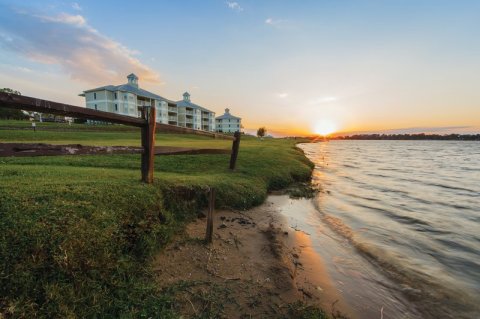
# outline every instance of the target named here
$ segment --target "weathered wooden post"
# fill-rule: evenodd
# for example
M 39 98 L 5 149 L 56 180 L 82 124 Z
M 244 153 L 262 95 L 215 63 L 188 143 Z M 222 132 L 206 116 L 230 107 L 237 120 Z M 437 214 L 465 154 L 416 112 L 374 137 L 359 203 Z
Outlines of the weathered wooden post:
M 215 190 L 214 188 L 210 188 L 209 195 L 208 204 L 207 225 L 205 238 L 205 242 L 208 244 L 212 243 L 213 233 L 213 216 L 215 208 Z
M 141 129 L 141 136 L 143 151 L 141 161 L 142 181 L 146 183 L 153 183 L 154 160 L 155 150 L 155 140 L 156 118 L 156 110 L 153 105 L 149 107 L 143 107 L 142 112 L 142 117 L 148 122 Z
M 236 165 L 236 161 L 238 156 L 239 147 L 241 134 L 240 131 L 236 131 L 234 134 L 234 139 L 232 145 L 232 149 L 230 161 L 230 169 L 233 170 L 234 170 Z

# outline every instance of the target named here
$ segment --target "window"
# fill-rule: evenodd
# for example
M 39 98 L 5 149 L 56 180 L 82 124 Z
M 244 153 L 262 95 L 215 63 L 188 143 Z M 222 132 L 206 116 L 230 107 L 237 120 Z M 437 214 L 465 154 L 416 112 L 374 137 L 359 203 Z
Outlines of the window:
M 96 97 L 96 93 L 94 93 L 94 99 L 96 99 L 97 95 Z
M 97 104 L 94 105 L 95 109 L 96 111 L 97 109 Z
M 114 98 L 117 99 L 117 93 L 115 91 L 114 96 Z
M 118 106 L 119 105 L 115 104 L 115 111 L 118 111 Z

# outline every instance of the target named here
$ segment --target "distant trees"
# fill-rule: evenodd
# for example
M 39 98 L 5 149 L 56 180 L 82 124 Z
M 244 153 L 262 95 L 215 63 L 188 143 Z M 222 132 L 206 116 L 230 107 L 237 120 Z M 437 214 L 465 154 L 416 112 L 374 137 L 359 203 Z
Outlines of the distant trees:
M 0 119 L 4 119 L 21 120 L 28 118 L 28 115 L 25 114 L 20 110 L 0 107 Z M 18 91 L 8 88 L 2 88 L 4 89 L 0 89 L 0 92 L 15 94 L 20 95 L 22 94 Z
M 347 136 L 342 136 L 330 138 L 330 139 L 343 140 L 480 140 L 480 134 L 449 134 L 445 135 L 420 133 L 418 134 L 359 134 Z
M 263 137 L 266 135 L 267 131 L 268 130 L 264 127 L 260 127 L 257 131 L 257 136 L 262 138 Z

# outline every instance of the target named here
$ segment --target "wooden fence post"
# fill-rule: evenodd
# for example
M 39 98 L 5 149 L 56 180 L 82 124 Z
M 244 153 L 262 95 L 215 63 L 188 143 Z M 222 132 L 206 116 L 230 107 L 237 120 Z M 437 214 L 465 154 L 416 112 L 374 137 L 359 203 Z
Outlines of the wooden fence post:
M 241 135 L 240 131 L 236 131 L 234 134 L 234 140 L 232 144 L 232 149 L 230 161 L 230 167 L 228 167 L 232 170 L 234 170 L 236 165 L 236 161 L 238 156 L 239 147 Z
M 147 122 L 147 124 L 141 128 L 141 136 L 143 151 L 141 161 L 142 181 L 146 183 L 153 183 L 154 160 L 155 150 L 155 140 L 156 118 L 156 110 L 153 104 L 150 108 L 143 107 L 142 112 L 142 116 Z
M 209 206 L 208 205 L 207 225 L 205 238 L 205 242 L 208 244 L 212 243 L 213 235 L 213 216 L 215 208 L 215 190 L 214 188 L 210 188 L 209 194 L 209 198 L 208 202 Z

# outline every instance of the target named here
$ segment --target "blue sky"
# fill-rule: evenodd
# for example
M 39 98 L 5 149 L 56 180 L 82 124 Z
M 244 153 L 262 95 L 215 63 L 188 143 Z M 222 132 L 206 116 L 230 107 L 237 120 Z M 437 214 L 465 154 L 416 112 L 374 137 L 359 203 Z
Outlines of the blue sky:
M 123 83 L 128 72 L 138 73 L 142 87 L 174 100 L 180 99 L 183 92 L 189 90 L 193 101 L 212 109 L 220 114 L 226 106 L 243 119 L 245 127 L 253 129 L 261 125 L 280 133 L 305 133 L 329 129 L 347 131 L 380 130 L 415 127 L 465 127 L 465 131 L 479 130 L 480 121 L 480 1 L 446 0 L 393 0 L 375 1 L 345 0 L 289 1 L 285 0 L 259 1 L 178 1 L 16 1 L 0 1 L 0 86 L 14 88 L 25 94 L 81 105 L 83 101 L 78 95 L 82 90 L 102 85 Z

